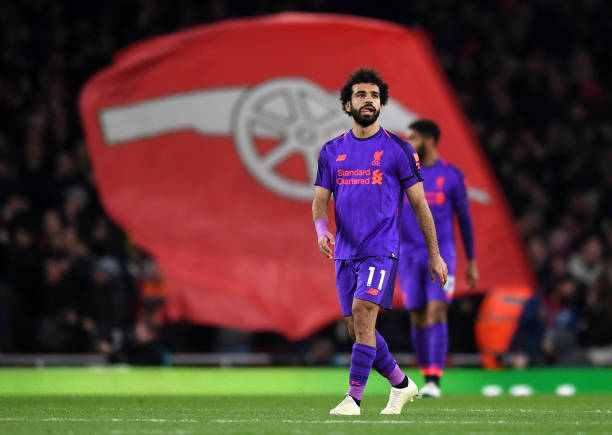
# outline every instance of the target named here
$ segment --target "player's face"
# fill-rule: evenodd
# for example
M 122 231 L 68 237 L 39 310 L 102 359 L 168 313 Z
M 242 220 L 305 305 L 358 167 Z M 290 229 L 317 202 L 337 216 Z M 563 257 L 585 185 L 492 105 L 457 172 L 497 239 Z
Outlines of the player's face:
M 423 155 L 425 152 L 425 144 L 424 137 L 417 131 L 412 129 L 408 129 L 406 140 L 412 145 L 415 150 L 419 155 L 420 158 L 423 159 Z
M 368 83 L 359 83 L 354 85 L 353 84 L 351 101 L 346 104 L 346 110 L 351 113 L 352 116 L 357 123 L 363 127 L 367 127 L 375 122 L 379 117 L 381 108 L 380 97 L 380 90 L 376 84 Z

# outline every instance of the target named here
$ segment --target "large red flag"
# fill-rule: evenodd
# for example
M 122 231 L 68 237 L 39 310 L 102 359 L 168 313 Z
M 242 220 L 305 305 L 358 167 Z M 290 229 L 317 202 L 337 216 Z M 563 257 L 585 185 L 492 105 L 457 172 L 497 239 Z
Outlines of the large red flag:
M 112 217 L 134 241 L 152 253 L 160 264 L 169 289 L 168 300 L 170 316 L 176 319 L 248 329 L 277 331 L 291 338 L 302 338 L 340 316 L 333 276 L 333 264 L 318 252 L 310 212 L 317 155 L 322 144 L 351 127 L 350 119 L 341 110 L 338 92 L 349 72 L 362 65 L 379 70 L 390 85 L 391 98 L 381 117 L 381 125 L 400 134 L 415 117 L 434 118 L 442 128 L 441 154 L 467 173 L 483 289 L 505 286 L 531 286 L 531 274 L 519 245 L 507 205 L 423 34 L 385 22 L 354 17 L 289 13 L 252 19 L 231 20 L 141 42 L 118 53 L 113 64 L 93 77 L 82 90 L 80 101 L 81 115 L 103 205 Z M 457 292 L 466 289 L 461 272 Z

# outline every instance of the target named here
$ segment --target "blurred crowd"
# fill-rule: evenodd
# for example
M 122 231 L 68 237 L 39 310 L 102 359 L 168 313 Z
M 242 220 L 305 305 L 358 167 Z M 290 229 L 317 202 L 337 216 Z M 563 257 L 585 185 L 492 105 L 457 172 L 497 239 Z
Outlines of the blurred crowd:
M 591 0 L 581 2 L 521 1 L 508 0 L 483 4 L 463 1 L 454 14 L 443 20 L 440 12 L 430 12 L 445 25 L 428 27 L 444 65 L 509 200 L 539 283 L 535 296 L 528 306 L 512 348 L 519 356 L 514 364 L 588 364 L 584 347 L 601 346 L 612 343 L 612 172 L 612 127 L 611 72 L 612 29 L 608 24 L 612 14 L 610 3 Z
M 521 364 L 585 363 L 582 347 L 612 345 L 612 123 L 611 102 L 612 5 L 603 0 L 556 2 L 552 0 L 510 0 L 474 1 L 414 0 L 381 7 L 370 2 L 305 0 L 244 2 L 215 0 L 206 1 L 114 0 L 99 2 L 21 0 L 0 5 L 0 112 L 0 318 L 0 351 L 100 351 L 128 361 L 164 361 L 164 285 L 154 261 L 131 242 L 104 212 L 99 200 L 78 116 L 77 97 L 81 86 L 93 72 L 109 64 L 112 53 L 136 40 L 234 16 L 245 16 L 289 10 L 348 13 L 380 18 L 422 28 L 428 34 L 510 202 L 539 282 L 535 297 L 529 302 L 512 348 Z M 477 305 L 459 302 L 453 308 L 457 318 L 473 319 Z M 305 346 L 330 351 L 318 337 Z M 257 348 L 262 336 L 255 336 L 247 346 Z M 212 334 L 219 341 L 228 334 L 217 331 Z

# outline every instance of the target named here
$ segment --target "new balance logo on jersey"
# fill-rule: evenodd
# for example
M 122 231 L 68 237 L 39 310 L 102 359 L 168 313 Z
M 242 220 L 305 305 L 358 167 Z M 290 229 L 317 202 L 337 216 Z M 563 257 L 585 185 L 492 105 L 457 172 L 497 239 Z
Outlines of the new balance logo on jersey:
M 346 160 L 347 155 L 345 154 L 341 154 L 343 155 L 338 155 L 336 161 L 342 161 Z

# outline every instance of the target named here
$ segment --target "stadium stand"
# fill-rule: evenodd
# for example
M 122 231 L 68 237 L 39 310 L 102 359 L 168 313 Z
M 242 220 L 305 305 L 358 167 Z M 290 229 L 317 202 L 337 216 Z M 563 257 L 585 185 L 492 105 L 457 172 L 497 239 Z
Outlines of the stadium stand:
M 99 201 L 78 118 L 77 95 L 86 78 L 107 64 L 115 51 L 137 40 L 225 18 L 279 12 L 278 2 L 197 1 L 165 2 L 160 0 L 91 2 L 5 1 L 0 8 L 1 63 L 0 76 L 0 272 L 0 352 L 100 352 L 117 361 L 162 364 L 166 350 L 185 352 L 228 351 L 278 352 L 310 355 L 288 363 L 308 362 L 314 364 L 330 362 L 334 342 L 348 347 L 347 338 L 337 334 L 334 325 L 309 340 L 293 344 L 275 336 L 163 322 L 163 282 L 153 260 L 131 243 L 105 213 Z M 507 360 L 513 366 L 557 364 L 568 365 L 593 363 L 583 349 L 612 345 L 612 104 L 611 95 L 612 5 L 602 0 L 571 2 L 505 0 L 448 2 L 441 0 L 416 0 L 373 10 L 371 2 L 282 1 L 280 10 L 336 12 L 376 17 L 423 28 L 433 42 L 440 59 L 509 200 L 540 285 L 527 307 Z M 475 296 L 455 303 L 450 321 L 457 322 L 450 351 L 473 351 L 471 327 L 479 299 Z M 406 322 L 405 317 L 393 317 L 385 322 Z

